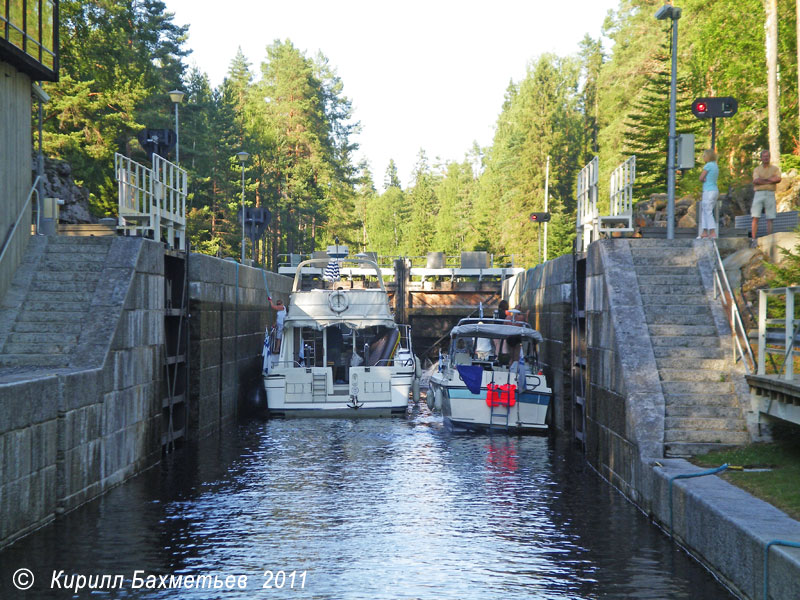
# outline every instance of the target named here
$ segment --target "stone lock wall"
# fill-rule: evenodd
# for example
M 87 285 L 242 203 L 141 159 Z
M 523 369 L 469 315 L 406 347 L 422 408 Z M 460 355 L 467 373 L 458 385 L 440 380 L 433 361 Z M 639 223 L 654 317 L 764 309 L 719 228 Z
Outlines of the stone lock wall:
M 234 418 L 240 403 L 261 386 L 261 357 L 266 327 L 275 323 L 275 316 L 267 300 L 267 288 L 274 301 L 280 298 L 287 305 L 292 279 L 288 277 L 204 255 L 192 254 L 189 261 L 190 343 L 191 352 L 190 405 L 190 427 L 197 435 L 202 436 Z
M 0 383 L 0 547 L 103 492 L 157 462 L 161 454 L 160 434 L 161 409 L 158 391 L 161 374 L 163 303 L 163 249 L 159 244 L 136 238 L 116 238 L 113 242 L 94 296 L 70 368 L 3 373 Z
M 540 332 L 545 340 L 539 345 L 539 359 L 545 367 L 545 374 L 554 393 L 553 425 L 562 431 L 571 431 L 572 406 L 571 357 L 571 334 L 573 259 L 571 255 L 565 255 L 528 270 L 504 285 L 504 297 L 510 298 L 510 305 L 529 312 L 531 325 Z

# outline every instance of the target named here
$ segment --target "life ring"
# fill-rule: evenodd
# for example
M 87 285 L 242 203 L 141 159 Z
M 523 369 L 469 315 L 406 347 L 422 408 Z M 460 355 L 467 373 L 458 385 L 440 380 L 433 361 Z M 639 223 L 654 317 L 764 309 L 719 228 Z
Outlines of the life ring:
M 335 313 L 341 313 L 348 309 L 349 305 L 349 299 L 343 290 L 338 290 L 331 293 L 328 297 L 328 303 L 331 310 Z

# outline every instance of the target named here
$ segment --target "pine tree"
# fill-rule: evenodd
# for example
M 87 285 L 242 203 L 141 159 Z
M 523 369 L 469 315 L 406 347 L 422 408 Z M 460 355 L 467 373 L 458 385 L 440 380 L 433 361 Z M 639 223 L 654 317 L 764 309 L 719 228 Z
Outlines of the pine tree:
M 636 177 L 634 185 L 634 198 L 645 199 L 655 193 L 666 193 L 667 150 L 668 146 L 670 101 L 670 84 L 669 57 L 662 51 L 650 61 L 651 68 L 645 84 L 632 102 L 636 108 L 625 121 L 626 128 L 623 140 L 624 154 L 636 156 Z M 685 78 L 678 78 L 676 82 L 677 92 L 676 133 L 694 133 L 699 131 L 699 122 L 691 112 L 692 96 Z

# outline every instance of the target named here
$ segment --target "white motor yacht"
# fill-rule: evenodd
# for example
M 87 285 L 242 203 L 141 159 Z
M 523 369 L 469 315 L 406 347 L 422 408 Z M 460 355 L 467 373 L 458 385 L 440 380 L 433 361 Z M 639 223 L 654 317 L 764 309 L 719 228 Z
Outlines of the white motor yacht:
M 283 337 L 276 360 L 269 360 L 265 367 L 264 380 L 268 410 L 272 415 L 321 416 L 385 416 L 405 413 L 416 370 L 416 360 L 412 352 L 410 327 L 395 324 L 379 266 L 367 258 L 346 258 L 338 260 L 335 270 L 350 273 L 350 281 L 324 281 L 323 275 L 330 260 L 323 258 L 304 261 L 298 265 L 284 323 Z
M 451 343 L 449 353 L 441 357 L 438 370 L 431 375 L 427 401 L 430 408 L 441 410 L 446 427 L 456 430 L 500 429 L 522 431 L 545 431 L 548 427 L 548 409 L 551 405 L 552 393 L 538 361 L 537 344 L 543 340 L 541 334 L 526 323 L 512 322 L 506 320 L 469 318 L 460 320 L 450 333 Z

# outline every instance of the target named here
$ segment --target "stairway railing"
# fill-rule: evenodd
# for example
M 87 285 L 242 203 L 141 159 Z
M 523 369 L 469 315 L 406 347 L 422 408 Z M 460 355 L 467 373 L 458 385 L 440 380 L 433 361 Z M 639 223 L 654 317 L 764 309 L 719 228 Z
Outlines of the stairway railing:
M 41 176 L 37 176 L 16 220 L 10 231 L 9 231 L 4 240 L 2 250 L 0 250 L 0 264 L 1 264 L 7 249 L 10 245 L 11 241 L 14 237 L 14 236 L 30 202 L 34 193 L 36 194 L 37 204 L 37 212 L 35 232 L 38 236 L 39 232 L 40 198 L 39 197 L 38 186 Z
M 742 319 L 726 274 L 716 241 L 711 239 L 715 251 L 716 261 L 714 268 L 714 288 L 715 298 L 722 297 L 722 303 L 726 311 L 731 328 L 731 334 L 734 342 L 733 357 L 734 362 L 741 360 L 744 365 L 746 373 L 750 374 L 754 372 L 756 367 L 756 361 Z

